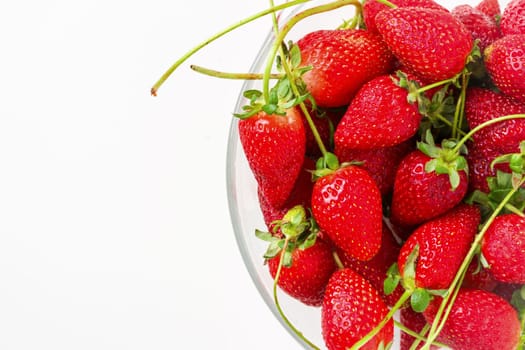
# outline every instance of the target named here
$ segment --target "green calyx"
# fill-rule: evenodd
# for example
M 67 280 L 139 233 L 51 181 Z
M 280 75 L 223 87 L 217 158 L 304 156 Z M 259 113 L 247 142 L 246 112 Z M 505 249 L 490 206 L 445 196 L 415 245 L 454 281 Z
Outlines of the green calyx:
M 461 154 L 466 154 L 466 146 L 462 145 L 458 149 L 456 140 L 443 140 L 440 147 L 435 145 L 433 137 L 429 129 L 427 131 L 424 142 L 418 142 L 417 146 L 419 150 L 432 159 L 425 164 L 425 171 L 428 173 L 434 172 L 437 174 L 445 174 L 449 176 L 449 178 L 452 190 L 454 190 L 460 185 L 460 176 L 459 172 L 468 172 L 468 167 L 466 159 Z
M 273 228 L 272 232 L 267 232 L 259 230 L 255 231 L 256 236 L 260 239 L 270 243 L 264 255 L 264 259 L 270 259 L 279 255 L 284 249 L 283 260 L 283 265 L 288 267 L 292 265 L 292 254 L 295 249 L 299 249 L 304 250 L 314 245 L 317 237 L 317 234 L 319 230 L 316 223 L 312 217 L 307 215 L 307 212 L 301 204 L 288 210 L 281 220 L 277 220 L 273 222 Z

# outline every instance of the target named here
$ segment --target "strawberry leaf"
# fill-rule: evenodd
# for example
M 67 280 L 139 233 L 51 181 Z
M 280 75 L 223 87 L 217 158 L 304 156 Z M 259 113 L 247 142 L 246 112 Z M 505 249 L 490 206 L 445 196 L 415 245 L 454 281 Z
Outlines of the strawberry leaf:
M 430 302 L 431 298 L 430 294 L 426 289 L 422 288 L 416 288 L 412 294 L 410 298 L 410 303 L 413 310 L 420 313 L 424 311 L 427 307 Z
M 387 277 L 385 278 L 383 287 L 385 295 L 389 295 L 392 294 L 399 284 L 401 280 L 401 276 L 400 276 L 397 263 L 393 263 L 390 267 L 387 272 Z

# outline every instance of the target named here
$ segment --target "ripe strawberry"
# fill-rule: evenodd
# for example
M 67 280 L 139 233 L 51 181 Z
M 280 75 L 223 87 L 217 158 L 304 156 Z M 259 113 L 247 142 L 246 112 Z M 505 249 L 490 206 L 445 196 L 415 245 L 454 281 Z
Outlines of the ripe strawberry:
M 340 168 L 327 175 L 320 177 L 314 185 L 311 202 L 313 215 L 319 226 L 321 231 L 325 233 L 335 245 L 351 256 L 364 261 L 369 260 L 380 250 L 382 231 L 382 202 L 379 190 L 375 182 L 365 170 L 355 165 L 348 165 Z
M 474 40 L 478 39 L 479 41 L 478 45 L 481 51 L 481 52 L 496 40 L 501 37 L 501 33 L 497 24 L 494 20 L 479 10 L 467 4 L 463 4 L 455 7 L 451 12 L 452 15 L 462 22 L 471 33 Z
M 490 349 L 507 350 L 515 350 L 519 342 L 521 330 L 516 310 L 504 299 L 490 292 L 472 289 L 461 289 L 458 294 L 447 320 L 437 339 L 455 350 Z M 442 298 L 435 298 L 423 314 L 428 323 L 432 323 Z
M 301 205 L 306 208 L 310 208 L 310 203 L 313 186 L 312 176 L 310 172 L 315 169 L 315 162 L 309 158 L 305 158 L 302 168 L 295 183 L 290 195 L 283 206 L 275 207 L 269 204 L 259 189 L 258 194 L 259 204 L 263 215 L 264 221 L 270 232 L 272 232 L 275 220 L 281 220 L 287 211 L 297 205 Z
M 337 268 L 332 254 L 332 250 L 330 245 L 319 238 L 317 238 L 314 245 L 305 249 L 295 249 L 292 254 L 292 262 L 290 267 L 283 266 L 281 270 L 278 282 L 279 287 L 289 295 L 307 305 L 314 306 L 321 306 L 323 299 L 325 289 L 329 279 Z M 280 254 L 268 260 L 268 266 L 272 277 L 275 278 L 281 256 Z
M 240 140 L 250 167 L 255 177 L 262 195 L 268 204 L 274 207 L 280 207 L 285 203 L 291 192 L 303 164 L 305 152 L 305 130 L 301 115 L 295 107 L 288 110 L 285 116 L 277 115 L 269 115 L 264 112 L 260 112 L 249 118 L 240 120 L 238 125 Z
M 479 260 L 479 256 L 475 256 L 468 267 L 463 280 L 462 287 L 473 289 L 480 289 L 488 291 L 493 291 L 498 285 L 498 281 L 496 281 L 492 275 L 489 270 L 481 266 L 481 262 Z
M 344 113 L 344 109 L 330 109 L 322 110 L 318 109 L 316 112 L 312 111 L 311 116 L 317 130 L 323 142 L 323 144 L 327 146 L 333 144 L 333 134 L 336 126 Z M 319 146 L 310 127 L 304 117 L 306 132 L 306 156 L 316 159 L 322 156 Z
M 481 130 L 473 135 L 473 143 L 469 148 L 468 161 L 469 159 L 471 188 L 488 192 L 487 177 L 495 175 L 495 171 L 490 169 L 490 164 L 497 156 L 505 154 L 519 152 L 519 143 L 525 139 L 525 120 L 521 119 L 512 119 L 489 126 Z M 473 87 L 468 89 L 465 104 L 465 115 L 468 124 L 471 129 L 483 123 L 501 116 L 525 113 L 525 104 L 519 102 L 502 94 L 499 94 L 491 90 Z M 509 171 L 508 166 L 498 164 L 495 168 L 505 171 Z
M 408 227 L 417 225 L 442 214 L 453 208 L 462 200 L 466 193 L 468 188 L 468 182 L 467 175 L 464 169 L 458 171 L 458 183 L 456 188 L 452 188 L 449 175 L 445 174 L 439 174 L 434 171 L 428 172 L 425 167 L 432 158 L 419 150 L 415 150 L 407 155 L 400 163 L 396 172 L 393 191 L 391 207 L 391 214 L 390 218 L 395 225 Z
M 363 277 L 350 269 L 346 268 L 334 273 L 330 279 L 326 288 L 324 299 L 321 312 L 322 332 L 328 350 L 346 350 L 362 338 L 381 322 L 388 313 L 388 309 L 377 290 Z M 393 320 L 390 320 L 381 330 L 360 349 L 365 350 L 375 350 L 380 348 L 382 343 L 384 349 L 393 341 Z
M 483 237 L 481 248 L 482 253 L 489 266 L 488 268 L 494 278 L 501 282 L 525 284 L 525 246 L 525 218 L 513 213 L 511 214 L 504 214 L 496 217 Z
M 403 293 L 403 289 L 399 286 L 393 293 L 385 296 L 384 289 L 384 283 L 388 270 L 397 260 L 400 249 L 400 246 L 389 229 L 387 225 L 383 225 L 383 231 L 380 251 L 369 261 L 361 261 L 350 256 L 342 251 L 338 251 L 338 255 L 344 267 L 349 268 L 365 277 L 379 293 L 388 306 L 394 306 Z
M 398 258 L 399 271 L 403 277 L 408 257 L 414 250 L 418 246 L 415 270 L 415 287 L 430 289 L 444 289 L 448 288 L 468 251 L 477 231 L 481 218 L 479 207 L 462 204 L 439 217 L 426 222 L 417 228 L 403 245 Z
M 501 9 L 498 0 L 482 0 L 474 7 L 478 10 L 482 12 L 488 16 L 493 21 L 497 23 L 499 20 L 501 16 Z
M 389 7 L 375 0 L 366 0 L 363 5 L 363 19 L 365 23 L 367 30 L 371 32 L 378 33 L 378 30 L 375 22 L 375 18 L 377 14 L 383 10 L 388 9 Z M 398 7 L 405 7 L 414 6 L 427 8 L 431 8 L 443 11 L 448 13 L 448 10 L 433 0 L 395 0 L 390 2 L 394 4 Z
M 348 105 L 350 101 L 361 85 L 376 76 L 389 72 L 393 65 L 393 56 L 379 35 L 362 30 L 353 29 L 345 30 L 320 30 L 312 32 L 306 35 L 297 42 L 301 52 L 303 66 L 311 66 L 312 70 L 305 73 L 303 79 L 309 91 L 319 106 L 324 107 L 338 107 Z
M 397 85 L 397 77 L 389 75 L 381 75 L 364 84 L 353 99 L 345 114 L 339 123 L 334 135 L 335 147 L 341 149 L 368 149 L 393 146 L 411 138 L 417 131 L 422 117 L 418 110 L 417 105 L 407 102 L 408 90 Z
M 507 35 L 497 40 L 487 47 L 484 53 L 484 60 L 486 68 L 495 85 L 505 94 L 525 104 L 525 34 L 515 34 L 513 35 Z
M 400 320 L 403 325 L 407 327 L 411 330 L 415 332 L 419 333 L 427 323 L 422 313 L 416 312 L 410 307 L 407 307 L 400 310 Z M 400 350 L 409 350 L 416 339 L 410 335 L 404 332 L 401 332 L 400 346 Z M 433 345 L 429 348 L 432 350 L 438 350 L 439 348 Z M 418 349 L 422 348 L 423 341 L 415 348 Z
M 383 196 L 389 194 L 392 190 L 394 182 L 395 172 L 399 163 L 408 153 L 414 149 L 416 143 L 410 139 L 399 144 L 392 146 L 364 150 L 360 149 L 352 149 L 346 148 L 336 145 L 334 152 L 338 157 L 341 162 L 361 162 L 360 166 L 367 171 L 374 180 L 378 186 L 380 191 Z
M 516 34 L 525 34 L 525 0 L 511 0 L 505 8 L 501 17 L 500 25 L 502 33 L 505 35 Z
M 414 7 L 388 9 L 380 12 L 375 18 L 377 27 L 385 42 L 402 64 L 409 68 L 422 78 L 434 82 L 443 80 L 453 77 L 464 69 L 467 59 L 473 47 L 473 42 L 471 34 L 463 24 L 448 12 L 434 9 Z

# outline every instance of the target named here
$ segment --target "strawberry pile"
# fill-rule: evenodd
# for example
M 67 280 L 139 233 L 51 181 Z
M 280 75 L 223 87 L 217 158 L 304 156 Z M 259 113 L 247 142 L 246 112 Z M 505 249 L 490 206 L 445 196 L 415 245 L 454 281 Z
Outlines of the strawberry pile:
M 265 72 L 219 76 L 262 80 L 262 90 L 245 90 L 246 105 L 237 114 L 240 141 L 257 184 L 259 203 L 266 227 L 255 234 L 269 244 L 263 259 L 277 288 L 309 307 L 321 307 L 321 325 L 324 344 L 329 350 L 362 349 L 386 349 L 393 344 L 394 328 L 401 329 L 400 349 L 434 349 L 446 347 L 458 350 L 488 349 L 509 350 L 523 349 L 525 341 L 525 49 L 525 0 L 512 0 L 502 11 L 497 0 L 483 0 L 475 6 L 461 4 L 449 10 L 433 0 L 338 0 L 303 10 L 279 28 L 275 11 L 309 1 L 299 0 L 275 6 L 264 13 L 274 17 L 275 41 L 270 50 Z M 303 18 L 349 5 L 356 7 L 355 16 L 334 29 L 315 30 L 294 41 L 286 40 L 291 28 Z M 276 307 L 291 327 L 312 349 L 320 349 L 289 323 L 275 293 Z M 218 76 L 216 71 L 193 67 L 197 71 Z M 151 91 L 155 95 L 162 80 Z

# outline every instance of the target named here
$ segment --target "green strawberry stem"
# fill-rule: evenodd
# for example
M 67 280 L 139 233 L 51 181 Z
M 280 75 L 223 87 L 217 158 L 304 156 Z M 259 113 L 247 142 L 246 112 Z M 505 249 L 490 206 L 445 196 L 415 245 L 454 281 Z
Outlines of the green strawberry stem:
M 302 340 L 309 345 L 312 349 L 317 350 L 321 349 L 318 347 L 305 337 L 292 323 L 287 317 L 281 307 L 279 302 L 277 290 L 278 282 L 283 265 L 284 257 L 290 238 L 287 237 L 284 242 L 280 256 L 280 258 L 273 284 L 273 294 L 274 302 L 279 313 L 281 317 L 287 326 Z
M 225 72 L 209 69 L 201 66 L 195 65 L 190 65 L 190 68 L 195 71 L 202 74 L 218 78 L 226 79 L 245 80 L 262 80 L 265 76 L 261 73 L 249 73 L 229 72 Z M 270 75 L 269 79 L 280 79 L 285 75 L 276 73 Z
M 391 8 L 397 8 L 398 6 L 387 0 L 375 0 L 378 2 L 387 6 Z
M 269 100 L 270 91 L 269 82 L 272 69 L 277 53 L 289 32 L 297 23 L 308 17 L 325 12 L 331 11 L 344 6 L 351 5 L 355 6 L 356 10 L 356 15 L 361 15 L 362 4 L 357 0 L 336 0 L 336 1 L 310 8 L 299 13 L 292 17 L 288 22 L 284 24 L 281 30 L 275 39 L 268 56 L 266 67 L 264 73 L 265 77 L 263 80 L 263 92 L 264 100 Z
M 336 251 L 333 251 L 332 255 L 333 255 L 335 263 L 338 268 L 341 269 L 345 268 L 345 267 Z
M 483 225 L 480 231 L 476 236 L 469 251 L 466 255 L 455 277 L 444 296 L 436 315 L 434 322 L 432 324 L 429 332 L 427 341 L 421 349 L 422 350 L 428 350 L 437 337 L 439 333 L 442 329 L 451 310 L 455 299 L 460 288 L 463 279 L 468 267 L 478 250 L 484 235 L 496 217 L 503 209 L 510 199 L 525 182 L 525 178 L 522 178 L 517 187 L 516 187 L 511 190 L 498 205 L 492 214 Z M 524 118 L 525 118 L 525 115 L 520 115 Z
M 415 338 L 419 341 L 425 341 L 428 339 L 427 338 L 416 332 L 407 327 L 402 323 L 398 321 L 394 320 L 394 325 L 398 328 L 403 332 Z M 435 345 L 439 347 L 445 347 L 447 346 L 439 342 L 434 342 L 433 345 Z M 428 331 L 428 325 L 425 325 L 425 326 L 422 331 Z M 417 341 L 416 346 L 417 348 L 417 344 L 420 344 Z M 412 348 L 409 350 L 413 350 L 416 348 L 412 349 Z
M 174 71 L 190 57 L 207 45 L 234 30 L 257 19 L 280 10 L 295 6 L 304 3 L 311 1 L 312 0 L 296 0 L 284 3 L 277 6 L 266 9 L 248 17 L 222 30 L 199 44 L 187 52 L 168 68 L 165 72 L 152 87 L 150 92 L 152 96 L 156 96 L 159 89 L 163 84 L 171 75 Z
M 360 348 L 376 335 L 388 322 L 394 315 L 404 304 L 411 296 L 413 294 L 413 290 L 407 289 L 401 296 L 393 307 L 389 311 L 387 315 L 383 318 L 379 324 L 375 327 L 366 335 L 353 345 L 349 350 L 356 350 Z

